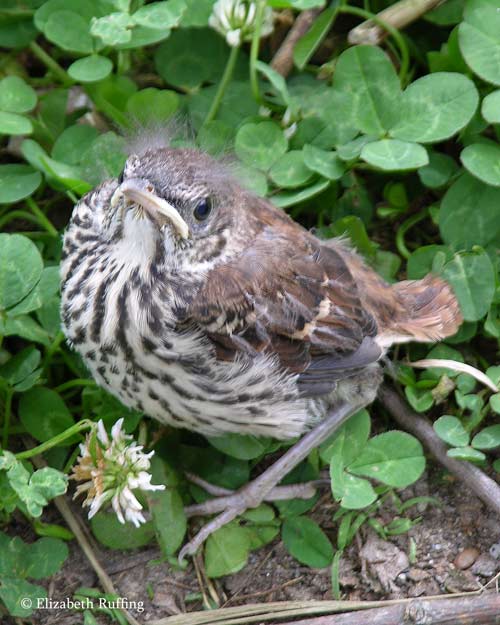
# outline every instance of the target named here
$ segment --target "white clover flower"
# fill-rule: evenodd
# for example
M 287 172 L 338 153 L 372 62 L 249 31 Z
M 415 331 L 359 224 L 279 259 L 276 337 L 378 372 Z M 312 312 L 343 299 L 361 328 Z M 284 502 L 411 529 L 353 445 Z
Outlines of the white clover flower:
M 240 46 L 242 42 L 251 40 L 254 31 L 255 19 L 257 8 L 256 2 L 249 0 L 217 0 L 213 7 L 213 11 L 209 19 L 209 25 L 225 37 L 228 44 L 232 47 L 236 47 Z M 273 30 L 273 13 L 271 8 L 266 6 L 264 12 L 261 29 L 260 36 L 264 37 L 270 34 Z
M 153 451 L 147 454 L 143 452 L 143 447 L 131 441 L 133 437 L 126 434 L 122 428 L 124 418 L 120 418 L 113 426 L 110 439 L 101 420 L 97 423 L 97 428 L 88 434 L 84 443 L 80 445 L 81 454 L 73 468 L 71 478 L 81 482 L 76 489 L 75 498 L 86 492 L 86 498 L 82 505 L 89 508 L 88 519 L 92 518 L 109 501 L 121 524 L 130 521 L 137 527 L 146 521 L 141 511 L 142 506 L 133 493 L 134 490 L 150 491 L 163 490 L 165 485 L 151 485 L 152 476 L 148 472 Z

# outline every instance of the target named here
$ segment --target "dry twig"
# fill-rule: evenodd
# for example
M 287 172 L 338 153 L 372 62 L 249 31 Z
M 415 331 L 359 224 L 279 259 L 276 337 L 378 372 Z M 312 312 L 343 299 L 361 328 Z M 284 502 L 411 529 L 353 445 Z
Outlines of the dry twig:
M 284 589 L 290 586 L 295 584 L 304 579 L 302 575 L 298 577 L 287 581 L 281 584 L 271 587 L 267 589 L 244 595 L 242 595 L 236 599 L 240 601 L 243 600 L 252 599 L 258 597 L 267 596 Z
M 296 19 L 292 27 L 276 53 L 271 63 L 272 68 L 285 77 L 290 73 L 293 67 L 293 54 L 294 48 L 297 42 L 310 28 L 314 20 L 321 11 L 320 9 L 310 9 L 301 12 Z
M 281 623 L 281 625 L 367 625 L 400 625 L 404 623 L 425 623 L 431 625 L 491 625 L 500 612 L 500 594 L 493 592 L 470 592 L 451 595 L 442 595 L 420 599 L 406 599 L 387 601 L 295 601 L 263 603 L 215 610 L 208 612 L 194 612 L 187 614 L 173 616 L 151 622 L 151 625 L 249 625 L 253 623 Z M 291 619 L 310 615 L 310 619 L 299 621 L 289 621 Z M 345 620 L 348 616 L 357 620 Z
M 446 0 L 401 0 L 377 14 L 377 19 L 398 29 L 403 28 L 419 18 L 424 14 L 445 1 Z M 351 44 L 362 44 L 377 45 L 382 42 L 388 33 L 383 27 L 371 20 L 366 20 L 351 30 L 348 35 L 348 42 Z
M 462 625 L 492 625 L 500 612 L 500 596 L 496 593 L 488 593 L 481 595 L 462 597 L 451 597 L 447 599 L 434 600 L 416 599 L 408 603 L 341 614 L 325 616 L 291 622 L 284 623 L 281 625 L 367 625 L 400 625 L 404 623 L 425 623 L 425 625 L 454 625 L 458 623 Z

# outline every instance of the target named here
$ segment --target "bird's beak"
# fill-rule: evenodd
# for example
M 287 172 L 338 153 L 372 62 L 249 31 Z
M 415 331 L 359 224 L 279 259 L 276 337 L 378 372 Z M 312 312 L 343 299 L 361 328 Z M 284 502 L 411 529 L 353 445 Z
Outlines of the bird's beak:
M 187 239 L 189 235 L 189 229 L 187 224 L 178 211 L 174 206 L 162 198 L 154 194 L 151 186 L 147 181 L 140 179 L 130 179 L 124 181 L 115 192 L 111 201 L 112 204 L 117 202 L 121 195 L 143 208 L 153 220 L 157 221 L 160 216 L 165 217 L 175 229 L 182 239 Z

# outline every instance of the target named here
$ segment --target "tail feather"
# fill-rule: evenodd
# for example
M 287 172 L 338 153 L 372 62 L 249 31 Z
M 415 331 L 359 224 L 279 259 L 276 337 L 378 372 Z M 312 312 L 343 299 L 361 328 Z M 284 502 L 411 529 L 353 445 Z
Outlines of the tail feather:
M 463 320 L 457 299 L 448 283 L 436 276 L 430 274 L 420 280 L 408 280 L 397 283 L 392 286 L 395 296 L 401 304 L 401 308 L 389 331 L 400 337 L 400 341 L 409 340 L 424 341 L 436 341 L 454 335 L 458 330 Z
M 360 288 L 359 294 L 365 307 L 373 316 L 377 323 L 378 331 L 376 343 L 385 350 L 393 344 L 412 341 L 433 342 L 456 334 L 463 320 L 457 299 L 449 284 L 439 277 L 429 274 L 421 280 L 410 280 L 389 284 L 364 263 L 361 257 L 348 248 L 342 241 L 335 239 L 327 243 L 341 254 Z

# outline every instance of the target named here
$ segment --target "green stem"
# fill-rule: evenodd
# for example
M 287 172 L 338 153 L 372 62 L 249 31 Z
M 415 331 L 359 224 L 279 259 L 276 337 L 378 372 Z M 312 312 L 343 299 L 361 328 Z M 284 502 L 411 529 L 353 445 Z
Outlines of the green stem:
M 62 471 L 64 474 L 68 474 L 72 468 L 75 463 L 77 458 L 80 453 L 80 449 L 79 445 L 77 445 L 69 457 Z
M 52 357 L 59 348 L 61 344 L 65 339 L 65 335 L 60 330 L 48 348 L 47 348 L 44 359 L 42 365 L 42 370 L 45 370 L 50 363 Z
M 355 15 L 361 17 L 366 20 L 370 20 L 377 24 L 387 31 L 394 39 L 397 44 L 401 54 L 399 76 L 401 82 L 404 83 L 409 69 L 409 52 L 408 47 L 402 35 L 396 28 L 380 19 L 378 16 L 370 12 L 357 7 L 347 6 L 342 6 L 339 10 L 340 12 Z
M 61 384 L 53 389 L 60 394 L 66 391 L 75 387 L 98 387 L 94 381 L 95 380 L 78 378 L 77 379 L 73 379 Z
M 130 71 L 131 64 L 131 60 L 130 51 L 126 50 L 119 50 L 117 54 L 117 74 L 119 75 L 124 74 Z
M 6 388 L 5 404 L 4 411 L 3 429 L 2 444 L 3 449 L 6 449 L 8 445 L 9 434 L 10 430 L 10 422 L 12 402 L 12 398 L 14 393 L 13 389 L 10 386 Z
M 225 69 L 209 111 L 204 121 L 203 125 L 205 125 L 215 118 L 219 109 L 222 99 L 228 85 L 231 80 L 234 70 L 239 51 L 239 46 L 232 47 L 227 61 Z
M 34 78 L 30 76 L 30 84 L 34 87 L 39 87 L 39 88 L 51 86 L 53 85 L 53 79 L 47 74 L 48 75 L 42 77 L 36 78 Z
M 73 192 L 69 190 L 66 190 L 66 194 L 74 204 L 78 203 L 79 200 Z
M 398 58 L 398 53 L 397 46 L 395 46 L 393 42 L 388 38 L 387 39 L 384 45 L 386 45 L 389 52 L 396 58 Z
M 34 41 L 29 44 L 29 46 L 31 51 L 60 81 L 64 86 L 68 86 L 74 83 L 74 82 L 64 69 L 48 54 Z
M 257 6 L 254 24 L 254 29 L 252 37 L 250 53 L 250 83 L 252 92 L 255 100 L 260 104 L 265 104 L 260 92 L 258 78 L 258 73 L 256 68 L 256 64 L 258 57 L 260 44 L 261 30 L 264 13 L 266 6 L 266 2 L 263 0 L 259 0 Z
M 486 405 L 475 414 L 472 414 L 464 425 L 464 427 L 469 433 L 478 428 L 489 413 L 489 407 L 487 403 Z M 478 393 L 479 396 L 484 398 L 486 391 L 484 390 Z
M 95 426 L 94 422 L 85 418 L 59 434 L 35 447 L 15 455 L 17 460 L 26 459 L 41 454 L 58 445 L 82 431 L 88 429 L 90 429 Z
M 124 129 L 130 127 L 130 117 L 112 104 L 99 96 L 95 96 L 95 104 L 96 108 L 111 120 L 117 124 L 119 128 Z M 72 192 L 69 190 L 68 194 Z
M 37 218 L 40 225 L 50 234 L 54 237 L 60 236 L 57 230 L 39 207 L 32 197 L 27 197 L 25 200 L 31 211 Z
M 35 11 L 28 9 L 20 7 L 18 8 L 14 8 L 2 7 L 2 15 L 12 18 L 19 18 L 17 17 L 23 18 L 33 16 Z
M 420 212 L 410 217 L 405 221 L 401 225 L 398 229 L 396 235 L 395 243 L 398 250 L 401 256 L 403 256 L 407 261 L 411 254 L 406 245 L 404 239 L 407 231 L 416 224 L 428 217 L 428 209 L 426 208 Z
M 45 231 L 42 232 L 38 231 L 22 231 L 22 235 L 33 240 L 46 240 L 54 238 L 47 232 Z
M 61 350 L 59 355 L 62 360 L 68 369 L 72 372 L 75 377 L 77 377 L 82 374 L 81 373 L 81 372 L 75 364 L 69 354 L 64 351 L 66 350 Z
M 40 225 L 38 219 L 32 214 L 26 211 L 20 210 L 9 211 L 4 217 L 0 219 L 0 230 L 8 223 L 16 219 L 20 219 L 24 220 L 29 221 L 37 225 Z

